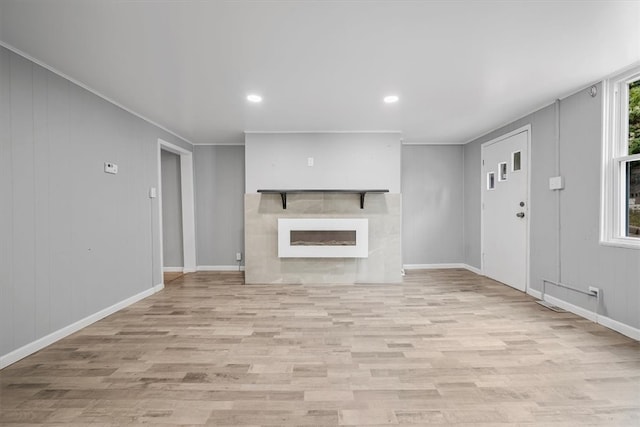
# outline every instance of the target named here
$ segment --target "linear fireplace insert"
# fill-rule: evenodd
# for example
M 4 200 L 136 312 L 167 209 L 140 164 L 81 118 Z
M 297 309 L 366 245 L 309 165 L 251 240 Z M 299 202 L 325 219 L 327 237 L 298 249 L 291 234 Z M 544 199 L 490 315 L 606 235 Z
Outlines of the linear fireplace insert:
M 278 256 L 282 258 L 368 258 L 368 220 L 361 218 L 279 218 L 278 223 Z

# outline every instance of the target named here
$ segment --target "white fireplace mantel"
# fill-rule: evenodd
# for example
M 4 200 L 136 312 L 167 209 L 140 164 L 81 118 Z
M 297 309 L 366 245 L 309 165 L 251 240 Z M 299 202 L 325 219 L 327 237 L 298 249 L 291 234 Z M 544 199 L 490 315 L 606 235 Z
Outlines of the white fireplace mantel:
M 278 258 L 368 258 L 368 219 L 364 218 L 278 218 Z M 334 245 L 313 245 L 301 246 L 293 245 L 291 241 L 291 231 L 299 231 L 355 231 L 355 244 L 346 246 Z

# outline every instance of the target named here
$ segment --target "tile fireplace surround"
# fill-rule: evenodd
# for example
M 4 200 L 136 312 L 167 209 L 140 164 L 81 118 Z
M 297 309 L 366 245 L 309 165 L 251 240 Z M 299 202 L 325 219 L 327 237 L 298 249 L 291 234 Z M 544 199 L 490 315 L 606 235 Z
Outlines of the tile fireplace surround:
M 283 210 L 280 196 L 276 194 L 245 194 L 245 282 L 249 284 L 274 283 L 401 283 L 401 195 L 396 193 L 376 194 L 369 195 L 364 209 L 360 209 L 360 203 L 357 195 L 324 193 L 291 195 L 288 200 L 287 209 Z M 360 218 L 368 220 L 368 256 L 364 258 L 278 258 L 278 218 Z

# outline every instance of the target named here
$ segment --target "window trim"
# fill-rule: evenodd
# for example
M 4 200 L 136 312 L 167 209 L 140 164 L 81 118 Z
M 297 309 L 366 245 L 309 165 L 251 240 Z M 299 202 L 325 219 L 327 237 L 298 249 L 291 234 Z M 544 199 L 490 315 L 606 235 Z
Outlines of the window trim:
M 628 141 L 626 137 L 628 133 L 628 113 L 621 113 L 628 109 L 628 84 L 640 79 L 640 66 L 637 65 L 603 81 L 602 86 L 603 120 L 602 153 L 600 244 L 604 245 L 636 249 L 640 249 L 640 238 L 628 237 L 624 228 L 626 224 L 626 199 L 624 179 L 626 173 L 625 166 L 627 162 L 640 159 L 640 154 L 628 155 Z

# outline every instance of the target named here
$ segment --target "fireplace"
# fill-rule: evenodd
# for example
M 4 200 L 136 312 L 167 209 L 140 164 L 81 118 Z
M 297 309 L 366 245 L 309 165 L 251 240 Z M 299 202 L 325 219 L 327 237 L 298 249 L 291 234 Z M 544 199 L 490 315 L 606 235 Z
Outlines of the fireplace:
M 356 246 L 356 230 L 290 230 L 290 246 Z
M 364 258 L 368 257 L 368 220 L 361 218 L 279 218 L 278 223 L 278 257 L 283 258 Z

